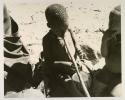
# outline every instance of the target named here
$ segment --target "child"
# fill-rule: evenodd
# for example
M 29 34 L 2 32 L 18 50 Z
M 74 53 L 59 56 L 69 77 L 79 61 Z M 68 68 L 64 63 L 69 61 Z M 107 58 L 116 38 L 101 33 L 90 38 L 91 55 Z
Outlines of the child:
M 49 79 L 51 82 L 51 84 L 49 84 L 50 87 L 54 89 L 58 86 L 54 84 L 58 83 L 61 84 L 62 87 L 65 83 L 65 86 L 64 87 L 68 89 L 64 92 L 68 95 L 66 96 L 84 96 L 75 88 L 71 87 L 72 85 L 73 87 L 72 82 L 67 81 L 67 82 L 65 81 L 66 79 L 72 81 L 66 76 L 71 76 L 75 73 L 75 69 L 72 65 L 72 61 L 66 46 L 65 43 L 69 44 L 70 47 L 68 47 L 71 54 L 76 58 L 76 53 L 82 55 L 82 53 L 80 47 L 76 42 L 74 36 L 74 35 L 69 28 L 68 17 L 68 15 L 66 11 L 66 8 L 59 4 L 52 4 L 46 9 L 45 14 L 47 21 L 47 25 L 50 29 L 50 30 L 43 39 L 43 53 L 45 61 L 46 67 L 46 71 L 45 71 L 48 75 Z M 64 78 L 64 81 L 61 81 L 61 82 L 57 79 L 62 79 Z M 59 96 L 65 96 L 62 94 L 64 93 L 58 95 Z M 69 95 L 66 92 L 67 91 L 71 94 Z M 60 89 L 59 93 L 61 91 Z M 61 78 L 62 76 L 63 78 Z
M 103 57 L 105 57 L 105 60 L 106 64 L 102 70 L 97 76 L 97 81 L 95 85 L 96 85 L 95 88 L 96 86 L 95 90 L 97 91 L 95 94 L 95 96 L 104 96 L 108 94 L 110 91 L 111 93 L 112 88 L 116 85 L 121 82 L 121 11 L 120 6 L 118 6 L 113 10 L 112 10 L 109 16 L 109 27 L 107 31 L 103 33 L 105 34 L 103 35 L 102 39 L 101 52 Z M 106 89 L 108 86 L 107 94 L 103 94 L 102 90 Z
M 4 6 L 4 13 L 3 11 L 4 19 L 3 23 L 4 27 L 4 74 L 4 92 L 5 94 L 11 91 L 15 91 L 18 92 L 24 89 L 24 88 L 26 84 L 27 83 L 31 82 L 32 78 L 32 74 L 31 65 L 29 63 L 29 54 L 23 44 L 18 35 L 18 28 L 19 28 L 17 23 L 10 16 L 7 9 L 5 5 Z

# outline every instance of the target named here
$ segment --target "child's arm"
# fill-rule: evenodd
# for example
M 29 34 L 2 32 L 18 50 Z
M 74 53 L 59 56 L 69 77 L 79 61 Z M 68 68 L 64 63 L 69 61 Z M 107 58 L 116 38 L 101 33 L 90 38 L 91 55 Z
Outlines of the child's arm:
M 104 34 L 102 38 L 101 51 L 102 56 L 104 57 L 108 56 L 108 48 L 110 44 L 110 41 L 113 37 L 113 32 L 111 32 L 107 30 Z
M 43 55 L 46 63 L 47 62 L 48 63 L 52 63 L 53 62 L 52 59 L 51 54 L 50 50 L 51 52 L 50 43 L 51 41 L 45 37 L 44 39 L 43 37 Z

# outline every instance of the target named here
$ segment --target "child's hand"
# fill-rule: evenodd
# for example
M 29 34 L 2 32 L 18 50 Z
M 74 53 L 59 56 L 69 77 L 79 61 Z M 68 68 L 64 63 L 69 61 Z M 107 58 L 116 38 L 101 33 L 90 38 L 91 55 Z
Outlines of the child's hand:
M 115 34 L 107 33 L 109 32 L 105 33 L 104 34 L 102 39 L 106 41 L 110 40 L 113 36 Z
M 116 40 L 117 37 L 116 36 L 121 34 L 121 33 L 115 30 L 108 30 L 104 32 L 104 34 L 103 38 L 108 41 L 108 40 L 112 39 L 112 38 Z

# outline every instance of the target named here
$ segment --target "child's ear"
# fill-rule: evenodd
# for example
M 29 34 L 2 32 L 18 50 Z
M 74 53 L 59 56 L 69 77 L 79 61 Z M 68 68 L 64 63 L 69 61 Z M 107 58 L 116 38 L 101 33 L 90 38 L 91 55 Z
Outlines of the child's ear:
M 51 28 L 51 24 L 47 23 L 47 25 L 50 29 Z

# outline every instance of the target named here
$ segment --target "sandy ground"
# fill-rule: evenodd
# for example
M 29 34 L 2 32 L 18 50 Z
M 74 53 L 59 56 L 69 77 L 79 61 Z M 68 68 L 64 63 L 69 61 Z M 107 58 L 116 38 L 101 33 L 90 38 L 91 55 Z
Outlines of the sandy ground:
M 121 0 L 10 0 L 5 0 L 5 2 L 7 6 L 11 16 L 15 19 L 19 26 L 19 32 L 21 36 L 21 38 L 23 42 L 27 47 L 31 55 L 32 60 L 34 63 L 38 62 L 39 53 L 42 51 L 42 39 L 44 35 L 48 32 L 49 28 L 47 28 L 46 23 L 44 12 L 47 6 L 54 3 L 59 3 L 64 5 L 67 9 L 69 16 L 70 27 L 76 32 L 77 38 L 80 44 L 86 44 L 92 48 L 96 51 L 100 52 L 100 49 L 102 34 L 103 33 L 99 32 L 99 28 L 106 29 L 107 29 L 108 25 L 108 21 L 109 13 L 114 7 L 120 4 L 121 4 Z M 104 60 L 100 60 L 101 66 L 105 65 L 104 64 Z

